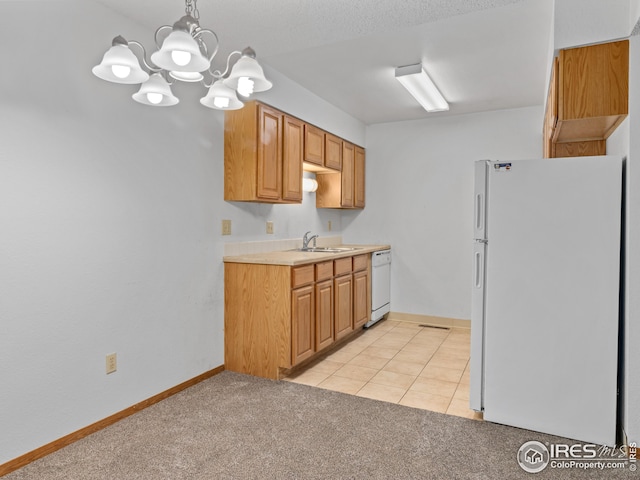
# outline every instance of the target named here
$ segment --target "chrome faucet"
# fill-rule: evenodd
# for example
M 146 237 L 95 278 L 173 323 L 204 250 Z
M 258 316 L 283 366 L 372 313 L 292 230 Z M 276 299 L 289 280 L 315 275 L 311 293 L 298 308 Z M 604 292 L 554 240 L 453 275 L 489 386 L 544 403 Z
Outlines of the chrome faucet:
M 305 250 L 309 248 L 309 244 L 313 239 L 313 246 L 315 249 L 316 245 L 316 240 L 318 237 L 318 235 L 314 235 L 310 237 L 307 236 L 312 232 L 310 231 L 309 231 L 304 234 L 303 239 L 302 249 Z

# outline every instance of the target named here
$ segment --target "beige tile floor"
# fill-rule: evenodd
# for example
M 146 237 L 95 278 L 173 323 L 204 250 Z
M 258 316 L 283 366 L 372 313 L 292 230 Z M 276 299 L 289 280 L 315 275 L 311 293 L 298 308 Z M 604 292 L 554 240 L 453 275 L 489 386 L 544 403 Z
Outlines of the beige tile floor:
M 461 328 L 443 329 L 423 326 L 413 323 L 400 321 L 389 318 L 367 329 L 364 333 L 330 354 L 318 360 L 303 370 L 284 379 L 289 381 L 360 396 L 438 412 L 480 420 L 482 415 L 469 409 L 469 378 L 470 330 Z

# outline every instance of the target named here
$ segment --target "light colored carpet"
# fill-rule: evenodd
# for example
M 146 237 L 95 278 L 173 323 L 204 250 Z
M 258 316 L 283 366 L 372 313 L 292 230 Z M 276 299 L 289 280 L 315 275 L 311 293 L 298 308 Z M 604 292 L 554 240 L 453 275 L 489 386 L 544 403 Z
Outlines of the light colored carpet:
M 537 474 L 526 474 L 516 463 L 516 453 L 525 441 L 562 442 L 558 438 L 509 427 L 450 416 L 287 382 L 277 382 L 229 372 L 224 372 L 6 476 L 2 480 L 66 480 L 263 479 L 457 479 L 640 478 L 625 471 L 546 470 Z

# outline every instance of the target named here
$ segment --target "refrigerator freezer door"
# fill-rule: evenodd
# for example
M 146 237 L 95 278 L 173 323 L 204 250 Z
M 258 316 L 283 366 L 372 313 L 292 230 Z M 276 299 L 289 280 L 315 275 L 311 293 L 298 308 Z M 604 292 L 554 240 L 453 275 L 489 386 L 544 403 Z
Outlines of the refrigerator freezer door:
M 481 411 L 483 403 L 483 394 L 484 356 L 483 352 L 484 338 L 484 302 L 485 280 L 485 265 L 486 243 L 477 240 L 474 244 L 473 258 L 474 266 L 474 271 L 472 295 L 472 315 L 470 373 L 470 408 L 477 411 Z
M 507 170 L 489 167 L 487 227 L 489 238 L 486 260 L 484 379 L 484 420 L 496 422 L 598 444 L 615 445 L 616 411 L 622 159 L 609 157 L 582 157 L 567 159 L 514 161 Z

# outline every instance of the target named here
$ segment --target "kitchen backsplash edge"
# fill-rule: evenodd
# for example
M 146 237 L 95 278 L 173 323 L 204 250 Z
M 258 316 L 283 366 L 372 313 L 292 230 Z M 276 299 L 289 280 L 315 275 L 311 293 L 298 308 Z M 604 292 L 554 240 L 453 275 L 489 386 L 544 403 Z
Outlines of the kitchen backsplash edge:
M 295 238 L 293 239 L 267 240 L 260 241 L 238 242 L 224 243 L 224 256 L 237 256 L 249 254 L 272 252 L 273 251 L 284 251 L 302 247 L 302 238 Z M 330 246 L 342 244 L 342 235 L 336 236 L 322 236 L 317 238 L 317 246 Z

